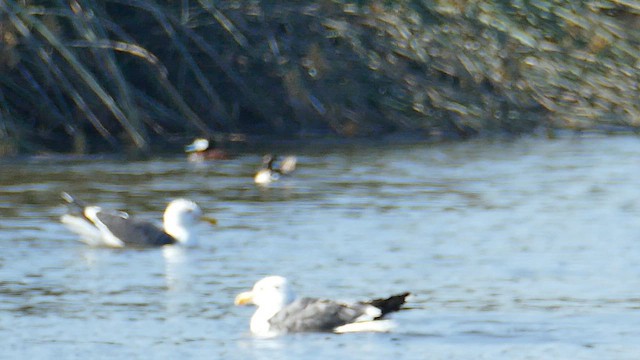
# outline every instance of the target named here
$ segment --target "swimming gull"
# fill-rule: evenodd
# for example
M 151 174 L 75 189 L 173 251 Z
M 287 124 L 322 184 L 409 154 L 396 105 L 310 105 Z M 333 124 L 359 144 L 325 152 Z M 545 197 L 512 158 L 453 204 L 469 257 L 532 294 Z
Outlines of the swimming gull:
M 385 315 L 392 312 L 398 311 L 405 302 L 408 292 L 385 298 L 348 304 L 330 300 L 310 298 L 297 298 L 289 286 L 287 279 L 281 276 L 268 276 L 256 282 L 252 290 L 238 295 L 235 300 L 236 305 L 255 304 L 257 308 L 250 321 L 250 329 L 253 334 L 260 336 L 272 336 L 289 332 L 334 332 L 338 333 L 372 331 L 389 331 L 394 324 L 389 320 L 382 320 Z
M 128 213 L 120 211 L 104 210 L 97 206 L 87 206 L 65 192 L 61 195 L 69 205 L 69 212 L 61 217 L 61 222 L 67 226 L 70 230 L 79 235 L 82 241 L 93 246 L 124 247 L 154 247 L 172 244 L 194 245 L 196 241 L 196 236 L 192 230 L 198 221 L 202 220 L 215 224 L 216 220 L 212 218 L 203 216 L 200 208 L 195 202 L 185 199 L 177 199 L 170 202 L 165 210 L 163 218 L 163 229 L 158 228 L 154 224 L 132 218 Z
M 256 184 L 265 185 L 270 183 L 279 179 L 281 175 L 285 175 L 289 174 L 295 170 L 297 163 L 297 158 L 294 156 L 285 156 L 280 163 L 276 167 L 277 156 L 269 154 L 263 156 L 262 165 L 258 172 L 254 175 L 254 181 Z

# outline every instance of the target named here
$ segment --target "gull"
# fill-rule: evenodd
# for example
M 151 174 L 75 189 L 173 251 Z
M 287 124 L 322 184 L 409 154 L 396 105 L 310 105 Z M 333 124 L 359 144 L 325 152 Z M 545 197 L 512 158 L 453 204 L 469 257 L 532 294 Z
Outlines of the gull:
M 406 299 L 408 292 L 385 298 L 353 303 L 344 303 L 331 300 L 308 298 L 298 298 L 290 287 L 287 279 L 281 276 L 268 276 L 256 282 L 252 290 L 238 295 L 235 299 L 235 305 L 241 305 L 252 304 L 258 306 L 250 321 L 250 330 L 254 335 L 268 337 L 291 332 L 332 332 L 339 333 L 372 331 L 377 332 L 385 332 L 391 330 L 393 323 L 389 320 L 382 319 L 386 314 L 400 310 Z
M 65 192 L 61 196 L 69 205 L 69 212 L 61 216 L 61 222 L 69 229 L 80 236 L 80 240 L 92 246 L 123 247 L 155 247 L 173 244 L 192 245 L 196 243 L 196 235 L 192 228 L 201 220 L 214 224 L 217 220 L 202 215 L 202 210 L 195 202 L 185 199 L 177 199 L 170 202 L 164 212 L 162 229 L 149 222 L 135 219 L 125 212 L 109 210 L 104 210 L 98 206 L 87 206 Z

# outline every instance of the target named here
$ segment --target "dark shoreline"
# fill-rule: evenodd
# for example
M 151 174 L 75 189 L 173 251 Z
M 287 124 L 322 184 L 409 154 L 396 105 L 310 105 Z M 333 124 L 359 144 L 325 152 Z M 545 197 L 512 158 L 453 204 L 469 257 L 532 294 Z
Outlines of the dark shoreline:
M 270 136 L 262 136 L 250 137 L 245 142 L 233 143 L 222 148 L 234 156 L 241 156 L 247 154 L 264 154 L 269 153 L 292 154 L 315 152 L 322 152 L 327 149 L 342 148 L 358 148 L 362 147 L 374 149 L 382 147 L 427 146 L 436 146 L 461 142 L 511 142 L 522 138 L 545 139 L 549 141 L 567 139 L 586 139 L 592 137 L 605 137 L 628 136 L 639 137 L 637 129 L 616 127 L 612 128 L 592 129 L 579 131 L 562 129 L 539 129 L 531 133 L 515 135 L 509 134 L 478 136 L 466 139 L 436 138 L 413 134 L 389 134 L 384 136 L 370 137 L 348 138 L 333 136 L 313 137 L 281 138 Z M 141 161 L 159 158 L 187 158 L 183 148 L 191 139 L 184 137 L 173 141 L 170 145 L 153 149 L 148 153 L 117 151 L 109 151 L 90 153 L 56 152 L 25 153 L 8 156 L 0 156 L 0 161 L 63 161 L 72 160 L 85 161 L 104 160 Z M 217 160 L 221 162 L 233 161 L 233 157 L 229 160 Z
M 541 129 L 579 131 L 640 128 L 640 108 L 637 104 L 640 53 L 635 50 L 640 42 L 640 9 L 616 2 L 583 3 L 538 1 L 509 3 L 489 2 L 462 4 L 458 2 L 370 1 L 258 2 L 247 0 L 220 3 L 127 1 L 39 4 L 9 0 L 0 3 L 0 114 L 0 157 L 49 152 L 150 154 L 197 137 L 224 138 L 228 134 L 241 134 L 254 143 L 272 139 L 344 138 L 346 142 L 408 134 L 432 141 L 461 140 L 478 137 L 505 137 L 537 132 Z

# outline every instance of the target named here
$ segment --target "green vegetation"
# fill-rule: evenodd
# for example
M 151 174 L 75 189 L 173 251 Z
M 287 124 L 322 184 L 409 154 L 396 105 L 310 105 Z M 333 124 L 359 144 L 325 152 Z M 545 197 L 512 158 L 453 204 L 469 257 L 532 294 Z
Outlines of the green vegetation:
M 6 0 L 0 1 L 0 155 L 46 151 L 81 152 L 133 150 L 143 152 L 197 135 L 227 139 L 235 134 L 282 136 L 376 136 L 393 132 L 409 132 L 427 137 L 466 137 L 483 134 L 528 132 L 538 127 L 580 129 L 619 127 L 634 129 L 640 124 L 639 80 L 640 58 L 640 1 L 554 1 L 550 0 L 490 1 L 329 1 L 222 1 L 200 0 L 161 1 L 145 0 L 60 0 L 56 1 Z

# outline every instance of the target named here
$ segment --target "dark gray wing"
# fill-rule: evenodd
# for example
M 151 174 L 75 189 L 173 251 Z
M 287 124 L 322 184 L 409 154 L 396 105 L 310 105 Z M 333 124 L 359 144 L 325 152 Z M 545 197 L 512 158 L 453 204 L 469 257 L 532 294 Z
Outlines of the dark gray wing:
M 174 243 L 177 241 L 162 230 L 150 223 L 136 220 L 117 212 L 111 213 L 101 211 L 97 213 L 97 218 L 110 230 L 113 235 L 125 243 L 126 246 L 137 246 L 141 247 L 156 246 L 161 246 Z
M 78 200 L 68 193 L 63 191 L 61 194 L 62 199 L 67 203 L 67 213 L 74 216 L 83 218 L 88 221 L 90 221 L 84 214 L 84 210 L 87 206 L 79 200 Z
M 366 304 L 359 303 L 351 305 L 342 304 L 334 301 L 309 298 L 303 298 L 293 302 L 275 315 L 269 321 L 272 330 L 283 332 L 301 332 L 316 331 L 329 332 L 339 326 L 354 322 L 359 317 L 365 313 Z

